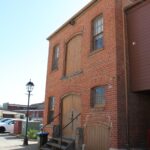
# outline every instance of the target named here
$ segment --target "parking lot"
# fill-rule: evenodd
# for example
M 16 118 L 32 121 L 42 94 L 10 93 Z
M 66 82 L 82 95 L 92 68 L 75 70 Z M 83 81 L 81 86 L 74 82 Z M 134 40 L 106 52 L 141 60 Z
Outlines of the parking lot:
M 28 145 L 29 146 L 23 146 L 23 138 L 18 137 L 10 134 L 8 133 L 3 133 L 5 134 L 0 134 L 0 150 L 36 150 L 40 149 L 38 147 L 38 143 L 35 139 L 34 141 L 29 140 Z

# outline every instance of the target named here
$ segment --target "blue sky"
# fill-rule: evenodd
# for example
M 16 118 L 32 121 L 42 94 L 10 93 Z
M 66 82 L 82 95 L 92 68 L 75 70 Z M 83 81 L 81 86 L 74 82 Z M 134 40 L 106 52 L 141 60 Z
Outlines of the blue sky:
M 26 89 L 25 85 L 30 79 L 34 82 L 35 86 L 32 95 L 30 103 L 40 102 L 44 101 L 45 94 L 46 72 L 47 68 L 48 48 L 48 43 L 46 40 L 47 37 L 72 16 L 88 3 L 91 0 L 27 0 L 0 0 L 0 104 L 7 102 L 17 104 L 27 104 L 27 100 Z

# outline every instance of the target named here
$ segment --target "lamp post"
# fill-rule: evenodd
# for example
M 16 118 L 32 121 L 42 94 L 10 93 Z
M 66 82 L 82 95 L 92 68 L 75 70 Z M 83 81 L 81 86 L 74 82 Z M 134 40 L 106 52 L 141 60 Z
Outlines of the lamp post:
M 26 85 L 27 90 L 28 94 L 28 102 L 26 114 L 26 127 L 24 140 L 23 145 L 25 145 L 23 146 L 28 145 L 28 136 L 27 135 L 28 125 L 29 111 L 29 106 L 30 96 L 34 86 L 33 82 L 31 82 L 31 79 Z

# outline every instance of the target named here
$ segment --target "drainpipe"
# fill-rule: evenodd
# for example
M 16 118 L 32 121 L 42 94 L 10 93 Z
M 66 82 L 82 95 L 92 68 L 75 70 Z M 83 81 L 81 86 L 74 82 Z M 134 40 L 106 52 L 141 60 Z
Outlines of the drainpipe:
M 127 35 L 126 28 L 127 30 L 126 23 L 126 17 L 124 15 L 124 10 L 123 12 L 123 16 L 124 20 L 123 18 L 124 29 L 123 27 L 124 39 L 123 37 L 124 41 L 124 57 L 125 73 L 125 110 L 126 126 L 126 143 L 127 141 L 126 146 L 127 150 L 130 150 L 130 146 L 129 131 L 129 115 L 128 100 L 128 85 L 129 87 L 128 82 L 128 63 L 127 59 L 128 61 L 127 53 L 128 55 L 127 50 L 128 52 L 127 44 L 126 39 L 127 41 Z
M 127 57 L 126 53 L 125 51 L 125 56 L 124 54 L 125 58 L 124 57 L 125 62 L 125 104 L 126 118 L 126 138 L 127 142 L 126 145 L 127 150 L 130 150 L 130 145 L 129 130 L 129 115 L 128 100 L 128 75 L 127 68 L 128 70 L 127 66 L 128 68 L 127 64 L 127 60 L 126 59 L 127 59 L 126 55 Z M 126 48 L 124 48 L 124 52 L 125 50 L 126 52 Z
M 122 6 L 122 10 L 123 14 L 122 13 L 123 19 L 123 26 L 124 24 L 123 31 L 123 35 L 124 33 L 123 37 L 124 41 L 123 39 L 124 45 L 124 58 L 125 74 L 125 110 L 126 126 L 126 149 L 129 150 L 130 150 L 130 145 L 129 130 L 129 115 L 128 100 L 128 85 L 129 87 L 128 82 L 128 60 L 127 62 L 128 58 L 127 56 L 128 52 L 127 54 L 128 49 L 127 46 L 127 41 L 126 43 L 127 39 L 127 31 L 126 33 L 127 26 L 126 21 L 125 12 L 123 8 L 123 4 Z
M 60 148 L 61 150 L 62 140 L 62 98 L 61 100 L 59 108 L 60 106 L 59 110 L 60 108 L 59 112 L 60 110 Z

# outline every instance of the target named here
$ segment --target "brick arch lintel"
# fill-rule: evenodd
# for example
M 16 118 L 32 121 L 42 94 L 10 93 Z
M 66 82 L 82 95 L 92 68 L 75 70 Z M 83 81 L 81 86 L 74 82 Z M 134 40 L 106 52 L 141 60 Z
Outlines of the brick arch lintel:
M 62 96 L 59 98 L 62 100 L 66 97 L 70 95 L 74 95 L 81 96 L 81 94 L 77 92 L 68 92 L 66 93 Z

